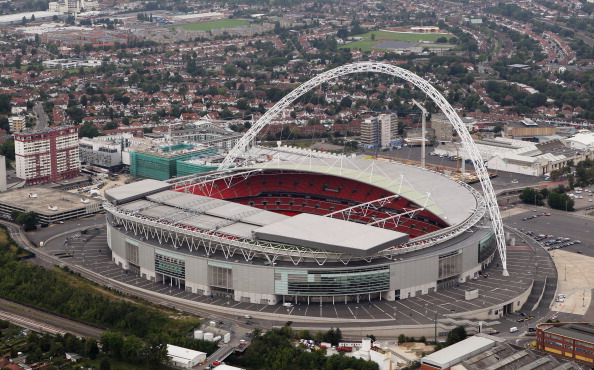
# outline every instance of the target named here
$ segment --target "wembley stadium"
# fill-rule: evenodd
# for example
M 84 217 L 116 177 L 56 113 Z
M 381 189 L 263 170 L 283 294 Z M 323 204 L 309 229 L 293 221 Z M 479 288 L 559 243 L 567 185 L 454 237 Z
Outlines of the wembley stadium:
M 167 181 L 143 180 L 106 191 L 107 238 L 114 263 L 143 278 L 207 296 L 224 296 L 240 302 L 273 305 L 282 303 L 351 302 L 380 300 L 394 301 L 422 295 L 475 278 L 496 258 L 497 244 L 484 197 L 470 186 L 429 170 L 399 163 L 329 155 L 288 156 L 279 154 L 260 161 L 253 160 L 247 165 Z

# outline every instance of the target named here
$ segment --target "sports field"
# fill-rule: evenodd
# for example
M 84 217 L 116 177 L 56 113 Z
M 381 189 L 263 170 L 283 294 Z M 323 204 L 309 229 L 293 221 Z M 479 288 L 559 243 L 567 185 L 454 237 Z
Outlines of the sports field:
M 415 33 L 392 32 L 379 30 L 366 33 L 362 35 L 358 35 L 357 37 L 363 37 L 363 40 L 353 42 L 340 46 L 340 48 L 361 49 L 362 52 L 372 50 L 374 45 L 387 40 L 412 42 L 417 41 L 429 41 L 434 42 L 439 38 L 444 36 L 449 39 L 453 35 L 447 34 L 437 34 Z M 375 40 L 370 39 L 372 34 L 375 34 Z
M 241 26 L 245 26 L 250 24 L 250 22 L 246 20 L 236 19 L 223 19 L 219 20 L 207 22 L 197 23 L 182 25 L 181 27 L 187 30 L 196 31 L 196 30 L 209 31 L 213 29 L 230 28 Z

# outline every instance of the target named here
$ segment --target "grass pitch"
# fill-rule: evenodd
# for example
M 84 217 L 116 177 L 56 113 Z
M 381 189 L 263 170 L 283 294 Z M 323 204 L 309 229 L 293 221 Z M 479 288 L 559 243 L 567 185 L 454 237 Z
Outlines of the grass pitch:
M 394 32 L 378 30 L 366 33 L 362 35 L 358 35 L 357 37 L 363 37 L 363 40 L 353 42 L 340 46 L 340 48 L 361 49 L 363 52 L 372 50 L 376 44 L 386 40 L 411 42 L 426 41 L 434 42 L 441 37 L 449 38 L 453 36 L 449 34 L 436 34 L 414 33 Z M 375 40 L 372 40 L 372 34 L 375 34 Z M 445 43 L 444 47 L 448 45 Z
M 211 31 L 212 29 L 231 28 L 241 26 L 245 26 L 250 24 L 250 22 L 246 20 L 236 19 L 223 19 L 219 20 L 207 22 L 197 23 L 182 25 L 181 28 L 192 31 L 200 30 L 205 31 Z

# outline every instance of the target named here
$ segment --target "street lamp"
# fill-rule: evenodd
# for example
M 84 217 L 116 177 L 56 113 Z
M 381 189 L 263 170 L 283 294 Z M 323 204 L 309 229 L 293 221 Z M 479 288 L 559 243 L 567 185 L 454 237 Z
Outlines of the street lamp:
M 357 320 L 358 316 L 358 308 L 360 307 L 356 306 L 355 309 L 356 307 L 356 312 L 355 317 Z
M 437 311 L 435 312 L 434 323 L 434 343 L 437 344 Z

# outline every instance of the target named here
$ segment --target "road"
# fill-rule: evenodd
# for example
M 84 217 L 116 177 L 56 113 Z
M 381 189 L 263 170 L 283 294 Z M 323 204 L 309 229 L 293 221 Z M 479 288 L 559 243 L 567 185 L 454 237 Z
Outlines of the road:
M 36 113 L 37 117 L 37 123 L 35 127 L 36 130 L 41 130 L 47 128 L 48 119 L 43 107 L 42 103 L 37 103 L 34 108 L 34 112 Z
M 3 299 L 0 299 L 0 318 L 11 321 L 17 325 L 34 330 L 54 334 L 62 334 L 69 333 L 83 337 L 91 337 L 99 339 L 104 330 L 68 319 L 49 313 L 40 310 Z

